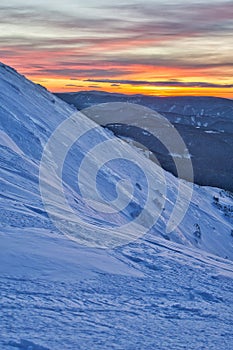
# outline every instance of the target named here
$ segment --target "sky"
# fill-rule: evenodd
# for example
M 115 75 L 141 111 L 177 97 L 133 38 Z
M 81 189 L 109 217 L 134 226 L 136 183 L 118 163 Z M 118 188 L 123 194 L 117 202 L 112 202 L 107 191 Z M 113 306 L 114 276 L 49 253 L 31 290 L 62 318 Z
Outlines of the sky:
M 217 0 L 207 1 L 169 0 L 120 0 L 116 1 L 106 0 L 42 0 L 38 1 L 16 0 L 0 0 L 0 61 L 12 66 L 35 82 L 43 85 L 53 92 L 64 92 L 86 90 L 96 90 L 132 94 L 136 93 L 163 96 L 190 95 L 201 95 L 233 98 L 233 1 Z

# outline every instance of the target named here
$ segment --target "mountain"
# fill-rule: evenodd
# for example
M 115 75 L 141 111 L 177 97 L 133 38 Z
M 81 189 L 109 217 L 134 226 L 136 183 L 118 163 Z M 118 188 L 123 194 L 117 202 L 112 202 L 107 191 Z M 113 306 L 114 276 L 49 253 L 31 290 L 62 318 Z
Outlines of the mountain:
M 233 192 L 233 180 L 232 176 L 233 162 L 233 101 L 228 99 L 211 97 L 157 97 L 138 95 L 126 95 L 92 91 L 88 92 L 69 93 L 57 94 L 60 98 L 81 110 L 88 107 L 101 103 L 116 102 L 123 102 L 134 103 L 146 106 L 158 112 L 167 118 L 175 127 L 182 137 L 191 155 L 194 169 L 194 182 L 200 185 L 219 187 Z M 176 175 L 176 170 L 170 154 L 164 147 L 151 136 L 150 131 L 153 131 L 153 127 L 148 129 L 149 132 L 145 134 L 140 128 L 137 128 L 137 121 L 134 117 L 134 126 L 118 123 L 109 116 L 104 119 L 93 119 L 97 122 L 113 131 L 118 136 L 123 137 L 127 137 L 146 146 L 158 159 L 160 163 L 166 170 L 171 172 Z
M 34 84 L 6 65 L 0 64 L 0 127 L 1 161 L 0 242 L 0 283 L 1 287 L 0 310 L 0 348 L 4 350 L 13 348 L 38 350 L 55 349 L 183 349 L 189 343 L 189 349 L 231 349 L 233 304 L 232 299 L 233 258 L 232 219 L 233 198 L 229 192 L 216 188 L 194 186 L 192 199 L 182 222 L 171 232 L 167 232 L 167 227 L 177 202 L 178 192 L 185 203 L 191 185 L 167 173 L 133 147 L 102 128 L 42 87 Z M 152 224 L 157 213 L 159 217 L 157 223 Z M 183 208 L 178 201 L 178 211 Z
M 180 97 L 161 97 L 142 95 L 139 94 L 135 95 L 128 95 L 115 93 L 111 93 L 99 91 L 79 91 L 81 92 L 63 93 L 57 93 L 57 95 L 68 103 L 73 104 L 80 109 L 82 109 L 92 106 L 90 105 L 111 102 L 127 102 L 144 105 L 153 109 L 157 109 L 159 113 L 172 113 L 178 116 L 194 116 L 199 117 L 203 116 L 218 117 L 232 120 L 233 106 L 233 101 L 225 98 L 209 97 L 182 96 Z M 190 121 L 191 125 L 196 125 L 194 120 L 186 118 L 186 122 Z

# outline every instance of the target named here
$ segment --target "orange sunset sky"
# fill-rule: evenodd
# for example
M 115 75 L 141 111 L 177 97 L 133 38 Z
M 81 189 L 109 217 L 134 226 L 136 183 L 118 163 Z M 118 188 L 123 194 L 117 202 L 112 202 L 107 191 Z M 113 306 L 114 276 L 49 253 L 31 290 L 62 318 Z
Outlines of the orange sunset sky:
M 53 92 L 64 92 L 86 90 L 94 90 L 124 93 L 137 93 L 166 96 L 171 95 L 203 95 L 233 98 L 233 83 L 232 79 L 233 67 L 233 1 L 187 1 L 137 0 L 127 1 L 87 0 L 47 1 L 43 0 L 39 2 L 16 0 L 2 0 L 0 7 L 0 21 L 1 61 L 12 66 L 35 82 L 43 85 Z

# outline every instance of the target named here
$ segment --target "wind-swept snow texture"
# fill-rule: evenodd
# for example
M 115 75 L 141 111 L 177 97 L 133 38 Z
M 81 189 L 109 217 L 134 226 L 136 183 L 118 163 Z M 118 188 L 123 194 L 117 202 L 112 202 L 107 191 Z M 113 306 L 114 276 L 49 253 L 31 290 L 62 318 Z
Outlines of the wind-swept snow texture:
M 0 349 L 46 350 L 81 349 L 160 349 L 189 349 L 232 350 L 233 278 L 232 195 L 220 189 L 194 186 L 192 201 L 182 223 L 170 234 L 165 234 L 166 226 L 175 203 L 177 195 L 178 180 L 166 172 L 166 197 L 160 220 L 146 234 L 134 241 L 114 249 L 101 249 L 72 241 L 55 227 L 42 202 L 39 187 L 39 166 L 44 147 L 52 133 L 75 110 L 42 88 L 30 82 L 5 65 L 0 65 L 0 138 L 1 142 L 0 263 Z M 90 136 L 79 141 L 75 150 L 64 164 L 63 181 L 67 200 L 81 218 L 93 227 L 93 232 L 115 226 L 120 233 L 121 226 L 135 219 L 139 206 L 129 206 L 114 218 L 99 214 L 86 204 L 74 180 L 78 165 L 89 150 L 91 142 L 103 138 L 116 140 L 119 152 L 129 150 L 132 157 L 147 169 L 128 168 L 137 178 L 136 204 L 143 206 L 145 193 L 141 190 L 144 179 L 142 171 L 148 171 L 160 182 L 157 165 L 148 160 L 122 141 L 117 141 L 113 135 L 97 128 Z M 120 159 L 118 164 L 109 164 L 108 169 L 102 169 L 97 180 L 98 190 L 109 199 L 116 198 L 116 181 L 122 176 L 128 176 Z M 94 123 L 81 115 L 79 121 L 80 127 Z M 75 233 L 76 237 L 85 243 L 85 229 Z M 61 220 L 67 220 L 61 203 L 52 203 L 60 207 Z M 155 203 L 148 208 L 149 218 L 159 203 Z M 90 192 L 88 172 L 83 185 Z M 97 164 L 102 161 L 101 155 L 94 160 Z

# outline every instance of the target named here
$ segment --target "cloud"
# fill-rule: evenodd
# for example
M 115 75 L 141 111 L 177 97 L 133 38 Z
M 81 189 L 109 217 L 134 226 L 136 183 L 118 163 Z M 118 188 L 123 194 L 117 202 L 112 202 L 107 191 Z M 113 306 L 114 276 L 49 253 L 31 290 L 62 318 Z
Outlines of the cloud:
M 120 0 L 119 5 L 106 6 L 105 10 L 102 15 L 96 16 L 94 11 L 85 12 L 85 14 L 76 10 L 72 12 L 63 12 L 58 10 L 58 5 L 55 9 L 50 9 L 37 5 L 12 7 L 10 6 L 0 6 L 0 21 L 1 25 L 5 24 L 9 27 L 13 25 L 25 30 L 21 31 L 22 35 L 11 36 L 12 42 L 33 41 L 36 45 L 43 46 L 46 50 L 46 40 L 48 45 L 52 45 L 50 39 L 54 39 L 54 46 L 59 47 L 64 47 L 81 44 L 84 44 L 87 49 L 88 46 L 105 45 L 117 48 L 135 46 L 138 44 L 151 44 L 159 42 L 166 42 L 174 38 L 180 39 L 192 36 L 203 36 L 215 33 L 219 35 L 231 34 L 233 25 L 231 20 L 233 9 L 233 1 L 220 1 L 209 4 L 192 2 L 186 3 L 155 2 L 153 6 L 146 1 L 142 4 L 135 6 L 135 4 L 129 5 L 122 4 Z M 9 38 L 9 34 L 5 35 L 1 34 L 2 39 Z M 37 35 L 31 35 L 35 31 Z
M 62 68 L 58 69 L 54 68 L 46 69 L 41 69 L 41 74 L 53 74 L 62 76 L 67 75 L 72 75 L 77 77 L 75 78 L 71 78 L 72 80 L 75 79 L 80 79 L 80 77 L 113 77 L 126 74 L 130 74 L 133 72 L 129 70 L 110 69 L 112 70 L 110 71 L 106 69 L 76 69 L 74 64 L 74 66 L 69 68 Z
M 93 16 L 91 10 L 88 15 L 84 16 L 78 11 L 74 12 L 74 13 L 66 11 L 66 12 L 58 10 L 58 7 L 54 7 L 53 9 L 42 6 L 36 4 L 32 5 L 10 6 L 6 6 L 0 5 L 0 24 L 17 24 L 17 26 L 22 26 L 25 28 L 29 26 L 31 28 L 36 27 L 36 28 L 40 27 L 44 29 L 62 29 L 66 31 L 73 30 L 86 30 L 90 32 L 97 29 L 101 30 L 106 31 L 106 28 L 111 29 L 113 22 L 108 18 L 97 18 Z
M 188 2 L 184 0 L 174 1 L 170 0 L 160 1 L 156 0 L 140 2 L 133 0 L 129 4 L 122 0 L 115 4 L 103 1 L 102 7 L 95 1 L 88 0 L 77 3 L 68 0 L 64 6 L 43 1 L 44 6 L 37 4 L 26 5 L 22 0 L 17 0 L 15 6 L 4 6 L 4 1 L 0 6 L 0 27 L 1 57 L 6 63 L 14 66 L 21 72 L 32 78 L 41 79 L 45 77 L 84 80 L 103 83 L 108 81 L 111 86 L 119 88 L 120 84 L 134 86 L 140 82 L 140 86 L 172 86 L 201 87 L 231 88 L 231 84 L 225 85 L 220 82 L 232 78 L 233 68 L 232 58 L 233 52 L 231 43 L 233 24 L 231 20 L 233 11 L 233 1 L 215 1 L 209 2 L 192 0 Z M 220 83 L 212 84 L 205 82 L 205 77 L 208 82 L 213 77 L 218 77 Z M 181 80 L 192 80 L 196 76 L 197 83 L 186 83 Z M 180 78 L 178 82 L 170 81 L 174 77 Z
M 81 85 L 71 84 L 67 84 L 64 86 L 69 87 L 75 87 L 82 88 L 85 86 Z
M 84 81 L 87 82 L 105 83 L 114 84 L 119 84 L 137 86 L 164 86 L 185 87 L 190 87 L 211 88 L 233 88 L 233 84 L 219 84 L 204 82 L 184 82 L 176 80 L 162 81 L 147 81 L 141 80 L 143 81 L 127 80 L 118 80 L 106 79 L 96 80 L 88 79 Z
M 101 87 L 97 85 L 89 85 L 88 88 L 100 89 Z

